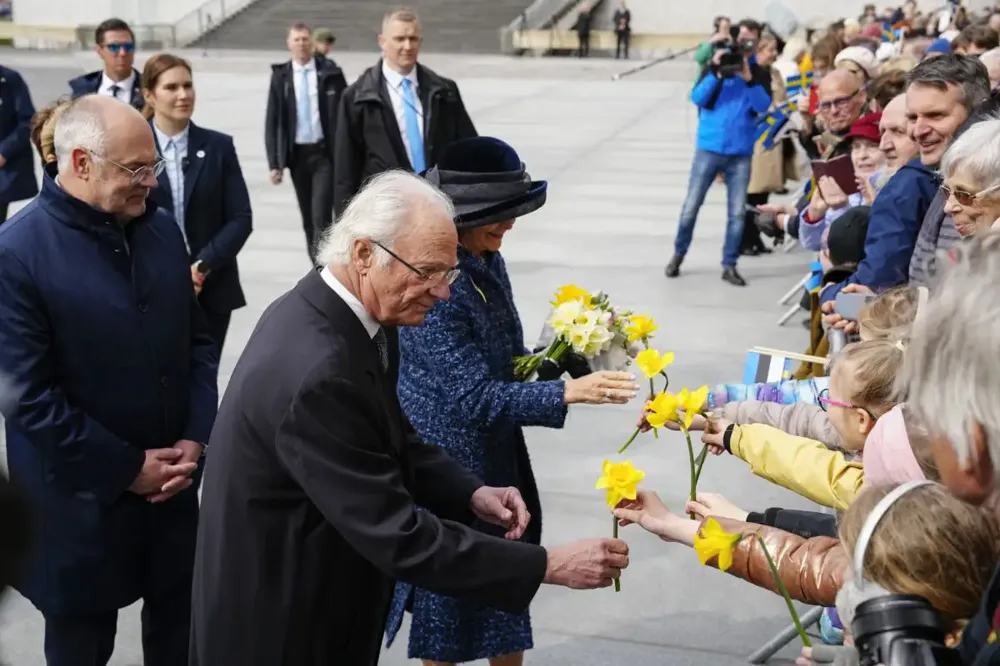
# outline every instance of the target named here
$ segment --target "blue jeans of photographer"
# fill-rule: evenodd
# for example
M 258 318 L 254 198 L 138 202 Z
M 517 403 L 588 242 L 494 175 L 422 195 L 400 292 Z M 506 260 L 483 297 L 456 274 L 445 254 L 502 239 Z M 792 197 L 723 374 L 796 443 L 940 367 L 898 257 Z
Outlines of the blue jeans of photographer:
M 683 204 L 675 244 L 675 254 L 685 256 L 692 241 L 698 214 L 707 193 L 719 173 L 723 174 L 727 190 L 727 221 L 722 264 L 723 268 L 735 268 L 739 257 L 744 221 L 744 211 L 751 172 L 752 155 L 724 155 L 699 148 L 695 151 L 686 198 Z

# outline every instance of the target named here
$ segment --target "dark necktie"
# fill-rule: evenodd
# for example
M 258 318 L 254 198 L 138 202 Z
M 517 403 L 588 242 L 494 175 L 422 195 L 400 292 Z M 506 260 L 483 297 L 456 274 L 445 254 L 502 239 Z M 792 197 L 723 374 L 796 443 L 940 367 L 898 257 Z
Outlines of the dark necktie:
M 117 98 L 119 94 L 122 90 L 122 87 L 116 84 L 111 86 L 110 90 L 112 96 Z
M 387 372 L 389 364 L 389 360 L 387 338 L 383 328 L 380 327 L 375 335 L 373 339 L 377 347 L 383 372 Z

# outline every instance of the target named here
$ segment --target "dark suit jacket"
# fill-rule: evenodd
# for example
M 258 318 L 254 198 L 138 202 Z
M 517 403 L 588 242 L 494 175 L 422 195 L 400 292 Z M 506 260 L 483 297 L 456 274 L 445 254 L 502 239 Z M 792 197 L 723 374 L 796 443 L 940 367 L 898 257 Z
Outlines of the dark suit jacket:
M 397 578 L 434 591 L 518 612 L 525 610 L 545 575 L 546 555 L 542 547 L 485 536 L 456 521 L 472 522 L 468 500 L 481 483 L 439 448 L 408 440 L 392 382 L 382 374 L 377 349 L 359 319 L 314 271 L 265 311 L 234 371 L 213 432 L 206 465 L 202 516 L 199 527 L 193 594 L 191 666 L 238 664 L 245 666 L 371 666 L 377 662 L 393 581 Z
M 93 94 L 98 92 L 103 76 L 103 70 L 99 70 L 72 79 L 68 82 L 71 90 L 71 97 L 74 99 L 89 94 Z M 144 99 L 142 93 L 141 73 L 134 69 L 135 75 L 130 101 L 131 105 L 138 110 L 142 110 L 144 106 Z
M 187 167 L 184 174 L 185 230 L 191 253 L 191 262 L 200 261 L 210 270 L 199 298 L 200 305 L 213 312 L 223 314 L 246 305 L 238 270 L 237 257 L 252 231 L 252 211 L 248 191 L 231 136 L 197 126 L 192 122 L 189 127 Z M 151 190 L 150 197 L 157 205 L 173 214 L 174 204 L 169 177 L 166 170 L 158 177 L 159 187 Z
M 266 111 L 265 132 L 265 146 L 269 169 L 282 170 L 290 166 L 295 142 L 297 115 L 297 101 L 295 95 L 292 62 L 288 61 L 280 64 L 273 64 Z M 336 112 L 341 95 L 347 87 L 345 76 L 337 63 L 331 59 L 316 55 L 314 59 L 317 69 L 317 90 L 319 97 L 320 118 L 326 148 L 332 161 L 336 127 Z
M 7 161 L 0 171 L 0 203 L 5 204 L 34 197 L 39 192 L 34 170 L 34 160 L 30 137 L 30 124 L 35 111 L 28 88 L 19 73 L 13 70 L 0 66 L 0 153 Z
M 181 235 L 173 219 L 150 202 L 145 213 L 122 227 L 109 215 L 69 196 L 53 181 L 54 169 L 45 176 L 41 194 L 0 228 L 0 375 L 12 384 L 3 391 L 10 479 L 26 493 L 40 514 L 37 548 L 17 589 L 45 614 L 92 615 L 128 606 L 141 596 L 160 594 L 179 585 L 190 585 L 198 512 L 197 490 L 194 486 L 161 504 L 152 504 L 128 490 L 143 465 L 146 449 L 168 447 L 183 438 L 207 443 L 217 409 L 217 349 L 195 300 Z
M 335 212 L 339 216 L 364 182 L 370 177 L 391 169 L 412 170 L 387 89 L 380 62 L 367 70 L 344 92 L 338 113 L 334 168 L 334 198 Z M 424 114 L 424 139 L 425 161 L 428 168 L 434 165 L 445 146 L 458 139 L 477 136 L 476 130 L 464 106 L 457 84 L 418 64 L 417 69 L 418 89 Z

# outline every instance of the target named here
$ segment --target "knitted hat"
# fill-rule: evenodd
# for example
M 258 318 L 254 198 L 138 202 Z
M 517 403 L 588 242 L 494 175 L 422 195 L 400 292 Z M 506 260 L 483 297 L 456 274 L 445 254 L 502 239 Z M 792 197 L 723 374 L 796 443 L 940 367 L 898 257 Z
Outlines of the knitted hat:
M 857 265 L 865 258 L 865 243 L 869 222 L 870 206 L 858 206 L 848 210 L 830 224 L 827 240 L 827 245 L 830 259 L 832 266 Z
M 878 74 L 878 63 L 874 54 L 872 51 L 861 46 L 851 46 L 844 49 L 837 54 L 834 64 L 837 65 L 845 61 L 854 63 L 863 69 L 870 80 Z

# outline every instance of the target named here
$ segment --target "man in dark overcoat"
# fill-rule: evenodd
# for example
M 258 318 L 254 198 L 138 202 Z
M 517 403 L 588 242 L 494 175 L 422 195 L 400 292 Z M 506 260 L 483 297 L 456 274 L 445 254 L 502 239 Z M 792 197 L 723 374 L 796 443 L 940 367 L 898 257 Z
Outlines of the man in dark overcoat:
M 31 198 L 39 192 L 34 169 L 34 156 L 31 148 L 30 127 L 35 111 L 28 87 L 19 73 L 0 65 L 0 224 L 7 219 L 9 204 Z
M 191 666 L 372 666 L 376 664 L 395 578 L 437 592 L 522 613 L 543 582 L 580 589 L 608 586 L 627 564 L 627 545 L 616 539 L 592 539 L 553 549 L 517 541 L 531 518 L 516 488 L 489 488 L 440 448 L 409 439 L 390 370 L 385 326 L 418 325 L 435 302 L 447 297 L 457 269 L 457 239 L 451 203 L 433 186 L 411 174 L 397 170 L 378 175 L 358 194 L 318 251 L 323 270 L 311 272 L 265 311 L 234 371 L 220 409 L 207 460 L 194 578 Z M 475 518 L 504 526 L 507 540 L 473 530 L 469 525 Z
M 476 130 L 465 108 L 457 84 L 417 62 L 422 40 L 420 19 L 411 9 L 397 9 L 386 14 L 378 40 L 383 59 L 364 72 L 342 95 L 337 122 L 334 167 L 334 203 L 338 219 L 351 198 L 370 177 L 391 169 L 403 169 L 421 173 L 435 164 L 442 150 L 452 141 L 477 136 Z
M 145 666 L 186 666 L 190 615 L 190 590 L 198 511 L 197 489 L 193 479 L 217 411 L 217 355 L 194 296 L 184 241 L 172 217 L 146 201 L 162 166 L 149 125 L 135 109 L 107 96 L 89 95 L 74 101 L 59 118 L 56 134 L 58 165 L 50 165 L 39 196 L 0 228 L 0 373 L 10 385 L 3 403 L 11 479 L 33 503 L 37 517 L 35 550 L 17 589 L 45 615 L 45 659 L 48 666 L 100 666 L 108 662 L 114 649 L 118 610 L 141 598 Z

